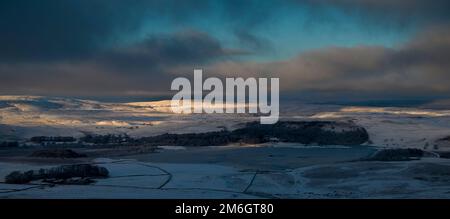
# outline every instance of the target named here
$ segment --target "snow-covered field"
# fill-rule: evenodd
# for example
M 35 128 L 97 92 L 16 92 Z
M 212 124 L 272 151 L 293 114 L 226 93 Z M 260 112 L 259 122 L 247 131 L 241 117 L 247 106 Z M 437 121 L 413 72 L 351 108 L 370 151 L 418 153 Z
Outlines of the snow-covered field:
M 367 129 L 371 140 L 362 147 L 349 147 L 340 145 L 320 147 L 281 143 L 264 145 L 190 148 L 173 146 L 161 146 L 158 153 L 148 152 L 126 156 L 98 156 L 87 159 L 63 162 L 90 162 L 106 167 L 112 176 L 90 185 L 51 185 L 39 182 L 25 185 L 14 185 L 2 183 L 5 176 L 12 171 L 44 168 L 59 165 L 53 161 L 24 159 L 0 157 L 0 198 L 450 198 L 450 160 L 441 158 L 424 158 L 420 160 L 395 162 L 355 161 L 380 148 L 418 148 L 430 151 L 450 151 L 450 140 L 442 140 L 450 135 L 450 110 L 424 107 L 366 107 L 285 103 L 281 109 L 281 120 L 322 120 L 351 121 Z M 259 120 L 256 116 L 233 114 L 215 114 L 175 115 L 170 112 L 170 101 L 123 103 L 109 103 L 87 100 L 30 96 L 0 96 L 0 141 L 11 140 L 25 141 L 30 137 L 39 135 L 80 137 L 86 133 L 104 134 L 115 133 L 126 133 L 131 136 L 147 136 L 166 133 L 179 133 L 202 132 L 241 127 L 244 122 Z
M 419 161 L 397 162 L 348 162 L 332 163 L 281 170 L 243 169 L 229 165 L 207 164 L 169 163 L 159 163 L 143 162 L 132 159 L 96 159 L 91 162 L 106 167 L 110 172 L 110 177 L 106 179 L 99 179 L 96 183 L 89 185 L 51 185 L 44 183 L 37 183 L 26 185 L 15 185 L 0 183 L 0 198 L 150 198 L 450 198 L 450 160 L 435 158 L 427 158 Z M 43 166 L 33 165 L 21 165 L 9 163 L 0 163 L 1 168 L 0 175 L 1 179 L 9 171 L 35 169 Z

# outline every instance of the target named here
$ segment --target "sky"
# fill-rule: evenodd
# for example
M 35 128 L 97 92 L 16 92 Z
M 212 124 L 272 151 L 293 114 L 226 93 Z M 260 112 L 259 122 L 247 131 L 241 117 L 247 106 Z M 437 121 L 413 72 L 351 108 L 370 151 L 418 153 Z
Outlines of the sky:
M 450 1 L 440 0 L 242 0 L 165 0 L 43 0 L 39 1 L 13 0 L 1 0 L 0 5 L 0 95 L 94 96 L 121 97 L 133 96 L 146 97 L 158 97 L 170 95 L 170 82 L 178 76 L 192 77 L 194 67 L 204 69 L 204 76 L 229 77 L 280 77 L 281 95 L 315 100 L 320 99 L 344 100 L 348 99 L 419 98 L 450 98 Z

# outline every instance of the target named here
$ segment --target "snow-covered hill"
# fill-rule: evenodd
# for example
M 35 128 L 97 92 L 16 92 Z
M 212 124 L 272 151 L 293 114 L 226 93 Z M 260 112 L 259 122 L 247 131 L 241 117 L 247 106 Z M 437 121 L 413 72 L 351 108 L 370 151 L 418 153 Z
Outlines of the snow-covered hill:
M 225 127 L 229 129 L 240 127 L 243 123 L 260 119 L 256 115 L 236 114 L 171 114 L 170 100 L 160 101 L 121 103 L 112 103 L 80 99 L 34 96 L 0 96 L 0 139 L 22 139 L 40 135 L 63 135 L 80 136 L 87 132 L 100 134 L 113 133 L 126 133 L 132 136 L 147 136 L 166 133 L 178 133 L 201 132 L 219 130 Z M 446 109 L 405 108 L 395 107 L 359 107 L 328 105 L 318 105 L 290 103 L 281 103 L 281 120 L 336 120 L 346 121 L 350 120 L 366 128 L 369 133 L 372 145 L 388 147 L 412 147 L 433 150 L 445 150 L 450 149 L 450 139 L 445 137 L 450 136 L 450 110 Z
M 210 116 L 200 115 L 173 114 L 171 110 L 171 100 L 147 102 L 113 103 L 67 98 L 48 97 L 36 96 L 0 96 L 0 138 L 27 138 L 39 135 L 68 135 L 79 136 L 86 132 L 90 132 L 99 134 L 114 133 L 126 133 L 132 136 L 146 136 L 170 132 L 174 133 L 201 132 L 222 129 L 222 126 L 244 122 L 247 120 L 240 115 L 234 115 L 226 114 Z M 256 118 L 249 117 L 250 122 Z

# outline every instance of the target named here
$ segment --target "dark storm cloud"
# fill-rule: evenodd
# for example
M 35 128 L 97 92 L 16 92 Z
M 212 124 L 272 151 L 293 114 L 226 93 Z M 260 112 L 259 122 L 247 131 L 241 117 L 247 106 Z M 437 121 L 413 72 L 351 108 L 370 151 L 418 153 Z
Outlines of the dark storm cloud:
M 117 0 L 81 0 L 75 1 L 53 0 L 30 1 L 18 0 L 5 0 L 0 2 L 0 61 L 41 61 L 86 58 L 99 51 L 121 43 L 122 38 L 135 34 L 144 23 L 149 21 L 168 20 L 174 24 L 183 25 L 188 25 L 193 21 L 217 17 L 233 28 L 240 40 L 248 41 L 249 46 L 258 48 L 265 44 L 264 39 L 256 39 L 257 34 L 251 33 L 253 29 L 271 22 L 273 18 L 280 16 L 279 11 L 284 8 L 306 8 L 317 15 L 310 25 L 321 22 L 320 17 L 333 18 L 324 12 L 324 7 L 335 7 L 352 12 L 358 11 L 360 15 L 377 14 L 375 21 L 379 21 L 384 24 L 395 22 L 391 17 L 401 17 L 407 20 L 430 20 L 448 21 L 450 14 L 450 1 L 444 0 L 429 1 L 425 0 L 343 0 L 319 1 L 303 0 L 269 1 L 239 1 L 235 0 L 217 1 L 212 0 L 176 1 L 137 0 L 133 1 Z M 222 25 L 220 22 L 212 25 Z
M 388 48 L 380 46 L 333 47 L 309 51 L 302 54 L 295 58 L 283 61 L 262 63 L 222 62 L 209 67 L 208 72 L 222 73 L 223 76 L 262 77 L 280 77 L 280 87 L 285 91 L 330 93 L 342 99 L 345 94 L 355 92 L 362 95 L 390 95 L 384 97 L 415 96 L 446 96 L 450 95 L 450 64 L 448 57 L 450 57 L 450 27 L 434 27 L 420 34 L 408 42 L 396 48 Z
M 76 95 L 80 94 L 101 95 L 123 95 L 127 93 L 154 93 L 165 92 L 170 86 L 171 70 L 182 64 L 203 64 L 216 60 L 244 54 L 241 50 L 224 48 L 218 40 L 207 33 L 190 29 L 183 31 L 161 34 L 151 32 L 147 38 L 131 42 L 121 39 L 137 33 L 145 22 L 163 20 L 167 19 L 171 22 L 189 22 L 208 8 L 213 7 L 213 1 L 148 1 L 94 0 L 64 1 L 59 0 L 25 1 L 0 1 L 0 93 L 59 95 Z
M 223 48 L 219 41 L 206 33 L 193 30 L 187 30 L 170 34 L 153 35 L 140 42 L 124 47 L 113 49 L 104 54 L 100 54 L 98 58 L 101 63 L 112 68 L 118 68 L 124 71 L 131 71 L 135 70 L 146 71 L 164 71 L 165 68 L 188 64 L 195 65 L 203 64 L 223 58 L 247 54 L 245 51 Z
M 167 92 L 171 82 L 179 66 L 187 65 L 192 66 L 206 65 L 214 61 L 233 59 L 234 57 L 247 54 L 247 52 L 240 50 L 224 48 L 219 41 L 206 33 L 194 30 L 186 30 L 169 34 L 152 35 L 141 41 L 101 51 L 91 55 L 88 59 L 84 59 L 64 61 L 19 63 L 0 63 L 0 92 L 18 93 L 27 92 L 46 94 L 55 93 L 69 95 L 92 93 L 103 95 L 107 94 L 114 95 L 156 93 Z
M 269 10 L 269 5 L 274 6 L 275 2 L 262 3 L 258 4 L 258 1 L 211 1 L 204 0 L 192 1 L 173 1 L 139 0 L 130 1 L 120 0 L 80 0 L 74 1 L 58 0 L 25 1 L 21 0 L 5 0 L 0 2 L 0 62 L 29 61 L 41 61 L 82 58 L 87 57 L 98 51 L 116 44 L 120 44 L 122 38 L 132 35 L 146 22 L 152 22 L 157 25 L 159 20 L 167 20 L 175 24 L 183 25 L 195 20 L 202 19 L 216 15 L 226 17 L 235 27 L 243 27 L 261 22 Z M 249 14 L 251 8 L 255 9 Z M 254 7 L 259 5 L 263 7 Z
M 448 58 L 450 49 L 449 12 L 450 0 L 327 0 L 245 1 L 229 0 L 225 1 L 203 0 L 194 1 L 118 0 L 80 0 L 76 1 L 48 0 L 35 1 L 3 0 L 0 5 L 0 94 L 12 94 L 76 95 L 80 94 L 103 95 L 148 94 L 167 92 L 172 78 L 179 73 L 191 73 L 193 68 L 204 67 L 211 73 L 234 74 L 238 76 L 280 76 L 282 89 L 286 91 L 303 91 L 331 92 L 338 95 L 345 92 L 364 92 L 368 93 L 389 92 L 393 95 L 408 94 L 450 94 L 450 82 Z M 343 11 L 355 20 L 360 19 L 368 23 L 367 28 L 375 25 L 400 27 L 404 24 L 414 25 L 417 32 L 423 32 L 409 42 L 393 48 L 379 46 L 331 47 L 304 52 L 296 57 L 282 61 L 265 62 L 237 61 L 241 56 L 248 54 L 247 49 L 254 53 L 261 53 L 271 50 L 273 39 L 266 39 L 255 30 L 263 30 L 281 15 L 286 8 L 295 9 L 307 8 L 308 25 L 313 26 L 332 21 L 335 13 L 328 13 L 330 7 Z M 228 48 L 214 31 L 195 30 L 191 25 L 199 21 L 229 33 L 236 38 L 242 49 Z M 155 31 L 145 38 L 134 38 L 145 25 L 154 26 Z M 171 25 L 178 28 L 164 29 L 165 25 Z M 293 28 L 297 23 L 292 21 Z
M 42 61 L 84 57 L 101 48 L 110 42 L 122 32 L 132 31 L 139 27 L 144 11 L 140 2 L 111 0 L 106 1 L 98 0 L 61 1 L 57 0 L 30 1 L 14 0 L 6 0 L 0 2 L 0 55 L 0 61 Z

